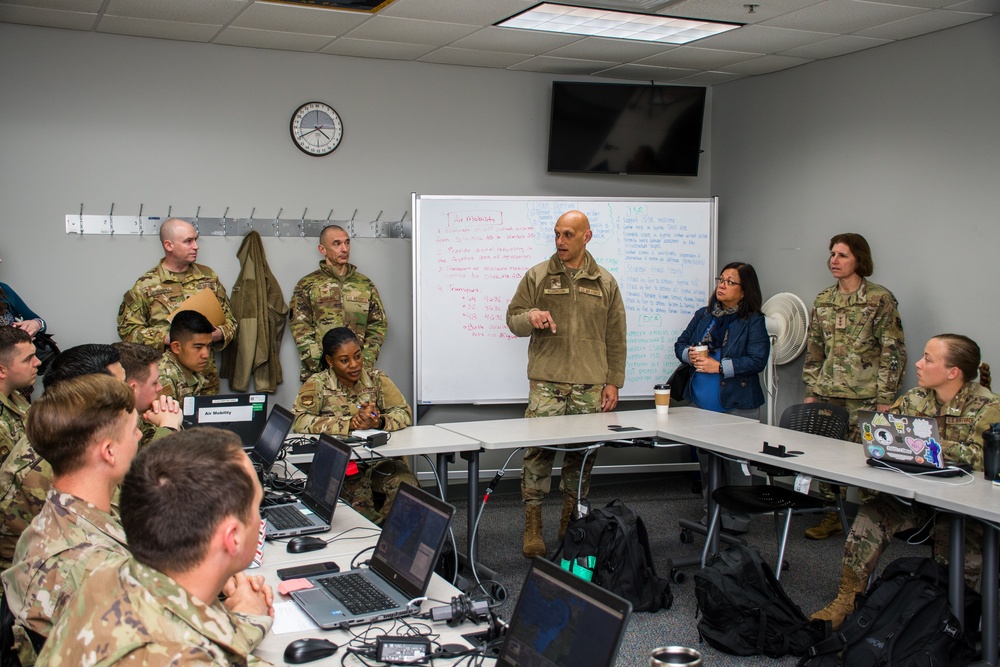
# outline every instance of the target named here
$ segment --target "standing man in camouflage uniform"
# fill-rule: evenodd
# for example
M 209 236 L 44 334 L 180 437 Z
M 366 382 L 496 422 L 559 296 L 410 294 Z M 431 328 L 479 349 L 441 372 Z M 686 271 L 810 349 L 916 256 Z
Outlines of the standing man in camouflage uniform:
M 336 225 L 330 225 L 323 229 L 320 236 L 319 252 L 324 258 L 319 264 L 319 269 L 303 277 L 295 286 L 289 308 L 290 328 L 301 359 L 300 380 L 304 382 L 308 377 L 322 369 L 323 352 L 321 343 L 325 332 L 336 327 L 349 327 L 361 341 L 366 368 L 373 368 L 387 333 L 387 320 L 379 294 L 373 282 L 349 263 L 351 239 L 344 229 Z
M 981 363 L 980 347 L 968 337 L 955 334 L 941 334 L 931 339 L 925 347 L 923 357 L 916 363 L 919 386 L 902 395 L 889 409 L 893 414 L 935 417 L 939 421 L 942 453 L 945 459 L 971 464 L 976 471 L 983 470 L 983 434 L 994 422 L 1000 422 L 1000 397 L 989 391 L 990 377 L 988 364 Z M 856 596 L 864 591 L 881 555 L 896 533 L 930 524 L 936 514 L 932 508 L 914 503 L 904 503 L 884 492 L 861 506 L 846 541 L 838 597 L 829 605 L 811 617 L 830 621 L 834 630 L 839 629 L 846 615 L 854 611 Z M 968 521 L 965 534 L 965 580 L 971 586 L 978 589 L 982 568 L 983 524 Z M 947 564 L 950 527 L 947 521 L 934 522 L 933 551 L 936 561 Z M 980 383 L 974 382 L 978 371 Z
M 163 437 L 182 428 L 183 417 L 179 403 L 173 397 L 160 395 L 163 387 L 160 381 L 160 373 L 158 364 L 163 355 L 152 348 L 134 343 L 119 342 L 111 345 L 121 354 L 120 362 L 125 372 L 125 382 L 134 392 L 137 410 L 141 416 L 139 427 L 143 434 L 140 444 L 140 449 L 156 437 Z
M 805 402 L 826 402 L 846 407 L 849 417 L 848 440 L 860 443 L 856 414 L 860 410 L 888 410 L 901 386 L 907 359 L 903 331 L 896 299 L 888 289 L 867 280 L 874 268 L 870 246 L 863 236 L 853 233 L 835 235 L 830 241 L 828 267 L 838 283 L 818 294 L 813 306 L 802 378 L 806 388 Z M 829 511 L 820 522 L 806 531 L 806 538 L 820 540 L 844 532 L 838 512 Z M 836 498 L 829 485 L 820 483 L 820 494 L 829 506 L 835 505 Z M 867 502 L 875 493 L 860 488 L 862 500 Z
M 50 465 L 54 476 L 45 505 L 18 540 L 13 566 L 2 575 L 7 604 L 15 618 L 14 647 L 20 655 L 22 667 L 33 664 L 35 655 L 32 644 L 39 648 L 70 599 L 93 569 L 124 560 L 128 556 L 125 535 L 111 506 L 112 498 L 136 454 L 140 437 L 134 394 L 125 384 L 112 376 L 91 374 L 69 379 L 49 388 L 31 409 L 27 427 L 28 439 Z
M 216 274 L 209 267 L 196 263 L 198 251 L 198 233 L 191 224 L 183 220 L 170 218 L 161 225 L 159 235 L 166 255 L 159 264 L 142 275 L 124 296 L 117 319 L 118 334 L 123 341 L 147 345 L 161 352 L 170 344 L 169 317 L 177 307 L 189 297 L 205 289 L 212 290 L 221 305 L 226 322 L 220 327 L 213 327 L 212 339 L 213 347 L 204 374 L 206 378 L 205 393 L 218 393 L 220 383 L 213 353 L 222 349 L 233 340 L 236 330 L 236 322 L 226 290 Z
M 16 545 L 22 533 L 42 509 L 52 484 L 53 474 L 51 466 L 35 451 L 26 434 L 23 434 L 0 467 L 0 488 L 3 494 L 0 500 L 0 571 L 5 570 L 12 565 Z M 64 351 L 54 359 L 43 381 L 46 391 L 62 381 L 88 374 L 107 374 L 124 383 L 125 373 L 119 361 L 120 353 L 109 345 L 99 344 L 84 344 Z
M 0 326 L 0 460 L 6 458 L 24 431 L 24 417 L 30 405 L 27 400 L 18 390 L 34 384 L 40 362 L 35 355 L 35 347 L 29 334 L 20 328 L 9 326 Z
M 207 374 L 212 355 L 212 332 L 214 327 L 204 315 L 195 311 L 180 311 L 173 319 L 170 325 L 170 343 L 159 362 L 161 394 L 179 400 L 189 396 L 206 395 L 217 395 L 219 388 L 218 381 L 213 385 Z
M 267 585 L 255 590 L 242 571 L 252 562 L 258 543 L 262 489 L 237 435 L 217 429 L 195 428 L 155 441 L 136 457 L 121 490 L 121 520 L 132 556 L 124 562 L 98 570 L 88 578 L 60 618 L 39 656 L 39 663 L 54 667 L 87 664 L 111 664 L 162 665 L 183 656 L 184 662 L 219 665 L 269 664 L 249 655 L 273 624 L 273 595 Z M 239 584 L 224 604 L 218 597 L 233 576 Z
M 618 401 L 618 388 L 624 384 L 626 355 L 626 314 L 616 280 L 608 271 L 598 265 L 585 246 L 593 238 L 588 219 L 581 211 L 568 211 L 558 219 L 555 226 L 556 253 L 548 260 L 530 269 L 521 281 L 507 311 L 507 325 L 516 336 L 530 336 L 527 373 L 530 385 L 526 418 L 613 411 Z M 551 486 L 551 472 L 555 453 L 552 449 L 530 448 L 524 454 L 521 483 L 526 518 L 522 552 L 525 557 L 544 556 L 547 550 L 542 535 L 541 502 Z M 585 469 L 581 470 L 584 457 L 583 452 L 565 452 L 559 486 L 564 496 L 559 535 L 562 539 L 577 500 L 576 496 L 579 485 L 581 502 L 588 496 L 590 471 L 594 465 L 595 455 L 587 456 Z

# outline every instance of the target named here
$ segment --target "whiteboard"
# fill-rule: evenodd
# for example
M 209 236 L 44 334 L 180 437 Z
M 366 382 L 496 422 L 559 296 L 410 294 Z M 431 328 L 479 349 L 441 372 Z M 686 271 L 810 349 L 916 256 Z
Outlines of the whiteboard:
M 620 398 L 650 398 L 653 384 L 666 380 L 677 364 L 672 347 L 696 310 L 709 302 L 716 269 L 717 199 L 629 199 L 449 196 L 413 194 L 414 384 L 417 404 L 517 403 L 527 401 L 527 338 L 516 338 L 506 326 L 506 308 L 526 270 L 554 254 L 554 223 L 563 212 L 577 208 L 589 217 L 593 236 L 586 249 L 617 279 L 628 317 L 626 380 Z

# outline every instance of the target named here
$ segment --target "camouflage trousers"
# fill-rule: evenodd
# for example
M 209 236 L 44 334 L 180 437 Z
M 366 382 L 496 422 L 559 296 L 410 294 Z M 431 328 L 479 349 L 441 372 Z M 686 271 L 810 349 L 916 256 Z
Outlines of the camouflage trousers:
M 409 468 L 405 460 L 401 458 L 385 458 L 373 463 L 358 462 L 359 473 L 346 477 L 340 495 L 346 501 L 358 512 L 373 523 L 381 525 L 388 515 L 400 485 L 404 483 L 419 486 L 416 477 Z M 380 508 L 376 508 L 375 493 L 385 496 L 385 499 Z
M 534 381 L 530 383 L 528 406 L 524 416 L 529 418 L 594 413 L 600 411 L 602 384 L 575 384 Z M 540 505 L 544 497 L 551 489 L 551 474 L 556 451 L 549 449 L 529 448 L 524 452 L 521 479 L 522 502 L 529 505 Z M 589 492 L 590 474 L 596 459 L 596 450 L 588 452 L 582 451 L 569 451 L 564 453 L 560 479 L 560 490 L 565 494 L 576 496 L 579 488 L 581 499 L 586 499 Z M 586 464 L 582 465 L 586 454 Z
M 861 443 L 857 414 L 859 410 L 875 411 L 876 407 L 876 399 L 847 399 L 821 396 L 817 397 L 820 401 L 844 407 L 848 413 L 848 429 L 847 440 L 856 443 Z M 821 481 L 818 485 L 818 493 L 827 505 L 833 505 L 837 502 L 835 495 L 830 485 Z M 864 488 L 858 488 L 861 502 L 866 503 L 875 498 L 879 492 Z M 842 498 L 846 493 L 846 488 L 841 485 L 840 490 Z
M 861 506 L 846 541 L 843 565 L 853 570 L 863 582 L 874 572 L 880 557 L 896 533 L 921 527 L 931 531 L 933 556 L 939 563 L 948 564 L 950 525 L 946 514 L 935 515 L 934 510 L 920 504 L 907 505 L 889 494 L 879 494 L 875 499 Z M 966 582 L 975 589 L 979 590 L 982 567 L 982 555 L 983 525 L 975 521 L 967 521 L 965 529 L 965 561 L 964 574 Z M 920 535 L 926 535 L 926 531 L 921 531 Z

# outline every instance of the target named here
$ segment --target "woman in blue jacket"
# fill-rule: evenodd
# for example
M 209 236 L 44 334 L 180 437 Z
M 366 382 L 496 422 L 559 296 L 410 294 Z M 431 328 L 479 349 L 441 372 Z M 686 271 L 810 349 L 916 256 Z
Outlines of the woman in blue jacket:
M 752 265 L 742 262 L 734 262 L 725 266 L 716 282 L 717 286 L 707 307 L 699 309 L 675 344 L 675 356 L 683 363 L 692 365 L 691 378 L 683 397 L 700 408 L 759 420 L 759 408 L 765 401 L 758 374 L 765 369 L 770 351 L 770 341 L 761 309 L 762 297 L 757 275 Z M 722 512 L 723 529 L 733 532 L 745 532 L 750 518 L 745 515 L 728 515 Z M 729 461 L 724 470 L 724 484 L 750 483 L 738 464 Z M 698 354 L 693 347 L 708 346 L 708 355 Z M 701 462 L 703 479 L 707 479 L 707 466 Z

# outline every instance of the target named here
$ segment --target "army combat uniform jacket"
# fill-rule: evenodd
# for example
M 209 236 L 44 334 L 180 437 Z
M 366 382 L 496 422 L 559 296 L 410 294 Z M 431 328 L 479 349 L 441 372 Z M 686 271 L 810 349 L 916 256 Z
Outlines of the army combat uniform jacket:
M 168 576 L 130 558 L 119 565 L 101 569 L 89 578 L 62 615 L 39 656 L 38 664 L 54 667 L 99 667 L 107 665 L 139 666 L 150 665 L 271 665 L 249 655 L 273 624 L 269 616 L 251 616 L 232 613 L 217 599 L 210 606 L 195 598 Z
M 52 484 L 53 473 L 49 464 L 33 449 L 26 436 L 22 435 L 0 467 L 0 519 L 0 571 L 9 568 L 12 564 L 16 546 L 21 535 L 35 517 L 41 512 Z
M 213 344 L 213 350 L 221 350 L 233 340 L 237 325 L 226 290 L 213 270 L 203 264 L 192 264 L 184 274 L 175 274 L 164 268 L 162 262 L 141 276 L 132 288 L 124 294 L 117 319 L 118 334 L 123 341 L 145 345 L 160 351 L 165 351 L 164 339 L 169 330 L 170 323 L 168 318 L 185 299 L 205 289 L 211 290 L 220 302 L 226 322 L 220 327 L 223 337 L 221 342 Z M 214 388 L 218 394 L 219 378 L 213 354 L 204 373 L 209 383 L 209 389 Z
M 24 432 L 24 418 L 30 404 L 18 391 L 14 391 L 9 397 L 0 393 L 0 461 L 4 460 Z
M 300 380 L 304 382 L 312 374 L 322 370 L 322 337 L 332 328 L 349 327 L 361 341 L 365 366 L 373 369 L 387 333 L 388 323 L 378 291 L 372 281 L 349 263 L 344 276 L 339 276 L 325 260 L 320 262 L 319 269 L 303 277 L 295 286 L 289 308 L 290 329 L 298 350 L 301 362 Z
M 214 386 L 210 386 L 210 381 L 207 375 L 207 366 L 205 373 L 196 373 L 184 367 L 171 350 L 167 349 L 164 353 L 158 364 L 160 374 L 159 379 L 162 386 L 161 395 L 170 396 L 181 403 L 186 396 L 211 395 L 217 395 L 219 391 L 218 376 Z
M 842 294 L 836 285 L 821 292 L 814 301 L 809 329 L 807 351 L 802 375 L 807 397 L 830 397 L 846 399 L 874 399 L 872 403 L 891 404 L 901 385 L 907 359 L 903 330 L 895 297 L 888 289 L 864 279 L 860 288 L 852 294 Z
M 351 418 L 358 412 L 360 404 L 374 402 L 380 415 L 385 421 L 382 430 L 391 431 L 400 430 L 412 424 L 412 412 L 404 397 L 387 375 L 377 369 L 363 370 L 361 376 L 352 389 L 340 383 L 332 369 L 328 369 L 309 378 L 300 389 L 293 407 L 296 417 L 292 427 L 293 432 L 338 435 L 349 435 Z
M 507 324 L 512 333 L 521 337 L 530 336 L 527 376 L 531 380 L 550 382 L 623 386 L 625 379 L 626 349 L 626 314 L 617 283 L 610 273 L 598 265 L 590 253 L 585 251 L 585 263 L 580 271 L 567 269 L 556 255 L 530 269 L 521 280 L 507 311 Z M 529 319 L 531 310 L 550 311 L 556 325 L 556 331 L 533 329 Z
M 125 534 L 117 517 L 107 514 L 87 501 L 53 489 L 49 490 L 46 504 L 22 535 L 16 549 L 13 566 L 4 572 L 2 578 L 7 602 L 16 620 L 14 628 L 15 648 L 20 653 L 23 667 L 33 664 L 34 655 L 24 627 L 46 638 L 66 605 L 90 573 L 103 565 L 115 563 L 128 557 Z

